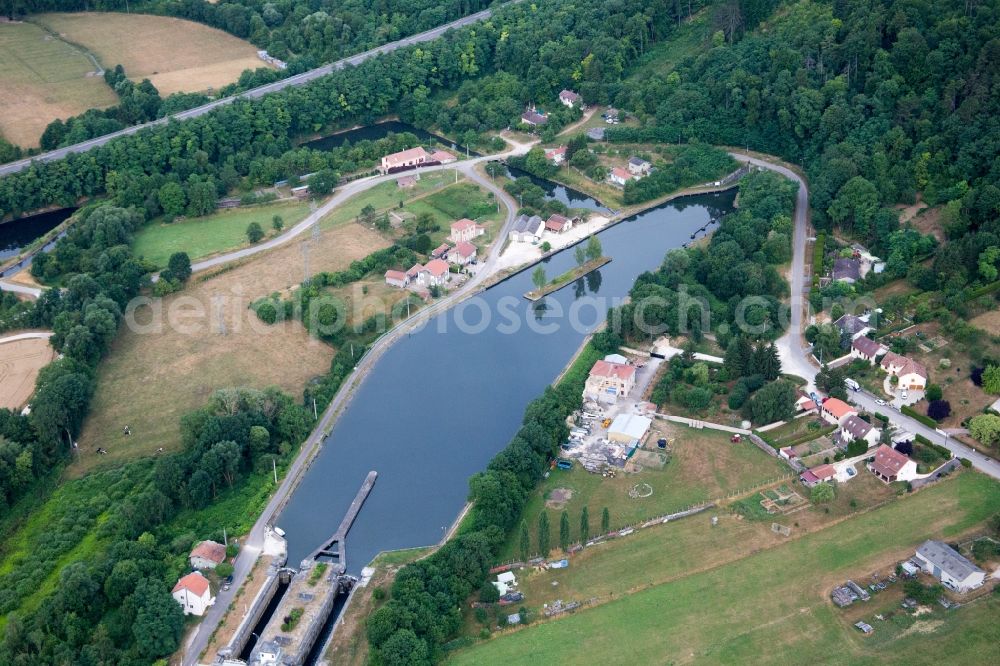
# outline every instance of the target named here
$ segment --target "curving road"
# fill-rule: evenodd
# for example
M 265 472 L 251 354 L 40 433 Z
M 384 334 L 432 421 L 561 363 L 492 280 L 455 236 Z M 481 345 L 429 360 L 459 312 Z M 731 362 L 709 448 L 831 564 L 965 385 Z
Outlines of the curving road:
M 116 138 L 134 134 L 151 127 L 165 124 L 173 120 L 181 121 L 201 116 L 219 107 L 241 99 L 256 99 L 292 86 L 300 86 L 349 66 L 356 66 L 375 56 L 408 46 L 437 39 L 450 30 L 481 21 L 490 17 L 493 10 L 487 9 L 435 28 L 337 61 L 272 83 L 261 86 L 153 121 L 133 126 L 79 143 L 6 164 L 0 166 L 0 177 L 18 172 L 37 162 L 45 162 L 61 159 L 73 153 L 79 154 L 103 145 Z M 510 4 L 523 1 L 513 0 Z

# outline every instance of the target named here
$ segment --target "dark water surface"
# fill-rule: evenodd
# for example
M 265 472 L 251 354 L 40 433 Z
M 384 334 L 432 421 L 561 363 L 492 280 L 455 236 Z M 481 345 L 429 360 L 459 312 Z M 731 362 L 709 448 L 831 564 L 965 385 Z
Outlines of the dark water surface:
M 432 320 L 419 331 L 398 341 L 386 352 L 357 391 L 276 523 L 287 532 L 290 565 L 295 566 L 334 531 L 369 470 L 377 470 L 379 479 L 346 540 L 347 570 L 356 574 L 380 551 L 438 543 L 466 501 L 468 477 L 484 468 L 492 456 L 505 446 L 519 427 L 525 407 L 560 373 L 586 336 L 603 320 L 607 308 L 626 295 L 639 274 L 657 268 L 668 250 L 682 246 L 698 230 L 731 210 L 735 192 L 730 192 L 687 197 L 645 212 L 599 233 L 605 254 L 614 259 L 610 264 L 542 300 L 545 316 L 521 295 L 532 288 L 530 270 L 522 272 Z M 576 265 L 571 248 L 555 255 L 543 263 L 547 274 L 553 277 Z M 566 316 L 575 302 L 580 326 L 572 326 L 569 316 L 549 317 L 560 309 Z M 476 327 L 483 321 L 486 310 L 491 320 L 477 332 L 459 329 L 459 320 Z
M 0 224 L 0 260 L 17 255 L 21 249 L 57 226 L 69 217 L 77 209 L 73 208 L 66 208 L 42 213 Z

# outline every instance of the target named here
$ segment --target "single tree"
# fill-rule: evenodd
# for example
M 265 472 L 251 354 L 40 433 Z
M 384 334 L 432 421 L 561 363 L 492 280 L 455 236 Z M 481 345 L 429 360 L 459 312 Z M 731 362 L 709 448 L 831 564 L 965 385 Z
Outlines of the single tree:
M 941 400 L 943 396 L 943 391 L 940 385 L 936 384 L 929 384 L 926 388 L 925 397 L 930 403 L 937 400 Z
M 951 413 L 951 409 L 950 402 L 946 400 L 934 400 L 929 403 L 927 409 L 927 415 L 934 420 L 939 422 L 948 417 Z
M 583 545 L 589 540 L 590 527 L 589 524 L 589 516 L 588 507 L 584 506 L 581 513 L 580 522 L 580 540 Z
M 282 216 L 278 215 L 274 215 L 272 218 L 272 226 L 275 231 L 281 231 L 284 226 L 284 222 Z
M 192 273 L 190 258 L 186 252 L 176 252 L 171 255 L 168 261 L 167 270 L 170 275 L 170 279 L 182 282 L 186 282 Z
M 547 279 L 544 268 L 540 265 L 535 268 L 532 274 L 532 281 L 536 288 L 540 290 L 547 284 Z
M 1000 365 L 990 365 L 985 368 L 981 374 L 982 387 L 985 392 L 991 394 L 1000 394 Z
M 584 246 L 578 244 L 574 250 L 574 254 L 577 264 L 582 266 L 586 261 L 586 252 Z
M 564 510 L 562 513 L 560 520 L 560 547 L 564 552 L 568 551 L 571 539 L 570 526 L 570 522 L 568 512 Z
M 251 244 L 255 244 L 264 238 L 264 232 L 259 223 L 255 222 L 251 222 L 246 229 L 246 236 Z
M 610 530 L 610 515 L 608 507 L 604 507 L 602 511 L 601 526 L 601 530 L 602 534 L 607 534 Z
M 813 487 L 810 494 L 810 498 L 813 503 L 816 504 L 826 503 L 832 501 L 835 497 L 835 493 L 833 485 L 826 482 L 817 484 Z
M 530 554 L 530 536 L 527 524 L 526 522 L 522 520 L 520 530 L 520 540 L 519 549 L 521 560 L 525 562 Z
M 539 516 L 537 529 L 538 533 L 538 552 L 543 557 L 547 557 L 549 550 L 550 530 L 547 512 L 542 511 Z
M 550 242 L 549 241 L 545 241 L 540 245 L 540 249 L 545 253 L 551 251 L 552 247 Z
M 596 236 L 591 236 L 586 245 L 586 255 L 589 260 L 595 260 L 601 257 L 602 253 L 602 247 L 600 242 Z

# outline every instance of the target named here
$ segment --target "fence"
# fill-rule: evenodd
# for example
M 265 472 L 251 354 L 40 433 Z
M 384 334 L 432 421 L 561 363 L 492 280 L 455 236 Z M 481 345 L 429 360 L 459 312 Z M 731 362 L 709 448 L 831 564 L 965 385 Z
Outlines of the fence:
M 742 435 L 751 435 L 751 431 L 746 429 L 723 425 L 711 422 L 659 413 L 655 413 L 654 416 L 668 421 L 685 425 L 695 429 L 702 429 L 707 428 Z

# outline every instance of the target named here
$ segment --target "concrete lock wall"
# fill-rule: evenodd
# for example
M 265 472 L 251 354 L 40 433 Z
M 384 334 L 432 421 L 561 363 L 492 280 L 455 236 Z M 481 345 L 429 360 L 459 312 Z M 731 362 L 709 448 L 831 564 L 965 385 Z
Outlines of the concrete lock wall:
M 254 600 L 247 614 L 237 629 L 227 647 L 230 656 L 239 656 L 250 637 L 253 629 L 257 624 L 278 590 L 280 579 L 280 570 L 269 571 L 266 579 Z

